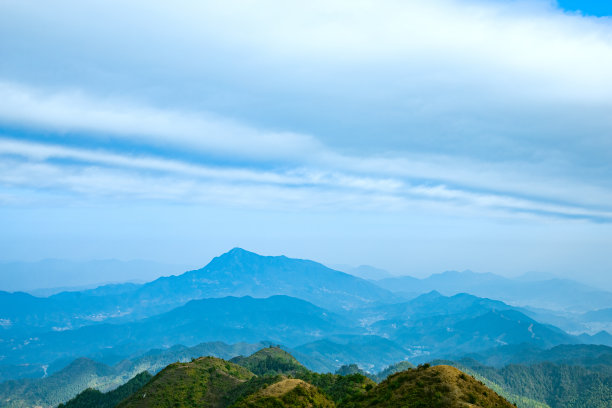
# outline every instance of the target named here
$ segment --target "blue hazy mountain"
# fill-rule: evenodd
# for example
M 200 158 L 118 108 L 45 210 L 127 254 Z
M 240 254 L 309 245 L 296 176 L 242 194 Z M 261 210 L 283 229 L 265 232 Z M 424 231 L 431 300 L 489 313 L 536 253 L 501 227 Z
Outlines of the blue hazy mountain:
M 518 310 L 502 302 L 478 297 L 467 294 L 460 294 L 448 297 L 434 291 L 406 302 L 392 305 L 374 307 L 360 311 L 359 320 L 369 322 L 368 328 L 369 332 L 392 340 L 411 351 L 415 359 L 427 359 L 433 356 L 441 356 L 450 351 L 458 353 L 485 349 L 502 345 L 527 343 L 540 347 L 549 347 L 560 344 L 580 343 L 580 340 L 553 326 L 539 323 Z
M 211 341 L 283 344 L 293 350 L 311 369 L 334 371 L 343 364 L 357 363 L 363 368 L 375 371 L 398 361 L 425 362 L 435 358 L 483 353 L 501 346 L 545 349 L 564 344 L 593 343 L 606 338 L 606 332 L 595 336 L 573 336 L 554 326 L 543 323 L 522 309 L 503 302 L 464 293 L 446 296 L 434 290 L 408 300 L 370 282 L 307 260 L 261 256 L 238 248 L 214 259 L 204 268 L 142 284 L 116 284 L 83 291 L 61 293 L 45 298 L 22 293 L 0 293 L 0 320 L 2 333 L 0 373 L 6 378 L 55 373 L 81 356 L 111 365 L 141 355 L 151 349 L 166 348 L 181 344 L 185 347 Z M 449 274 L 450 280 L 438 275 L 438 283 L 449 290 L 452 281 L 458 285 L 462 274 Z M 581 315 L 586 319 L 605 319 L 607 310 Z M 501 282 L 494 274 L 483 277 L 493 287 Z M 466 275 L 475 285 L 482 277 Z
M 153 299 L 157 302 L 183 302 L 195 298 L 231 296 L 245 296 L 264 297 L 281 294 L 301 298 L 319 306 L 333 310 L 350 309 L 381 301 L 389 302 L 399 298 L 367 281 L 329 268 L 319 263 L 308 260 L 293 259 L 282 256 L 262 256 L 239 248 L 235 248 L 227 253 L 215 258 L 207 265 L 201 269 L 184 273 L 180 276 L 161 278 L 138 289 L 134 294 L 141 300 Z M 170 298 L 169 293 L 175 294 Z
M 294 354 L 298 356 L 305 355 L 312 359 L 317 359 L 331 362 L 332 366 L 324 367 L 329 371 L 334 371 L 344 365 L 354 363 L 372 373 L 380 371 L 390 365 L 408 359 L 412 356 L 410 351 L 391 340 L 376 335 L 337 335 L 307 343 L 294 348 Z
M 94 356 L 101 351 L 123 355 L 128 355 L 157 347 L 167 347 L 177 344 L 192 345 L 205 341 L 222 341 L 230 343 L 245 342 L 256 342 L 267 340 L 292 346 L 319 339 L 335 333 L 354 333 L 355 329 L 348 326 L 344 318 L 299 299 L 279 295 L 263 299 L 248 297 L 231 297 L 194 300 L 171 311 L 137 321 L 118 324 L 97 324 L 70 330 L 39 333 L 35 339 L 29 338 L 7 339 L 0 343 L 0 354 L 5 355 L 5 364 L 37 362 L 47 364 L 61 358 L 75 358 L 81 356 Z
M 570 366 L 582 366 L 587 367 L 603 365 L 612 367 L 612 347 L 602 345 L 584 344 L 568 344 L 560 345 L 550 348 L 540 348 L 530 344 L 516 344 L 512 345 L 502 346 L 478 352 L 452 356 L 453 359 L 458 360 L 467 358 L 475 360 L 484 365 L 495 367 L 502 367 L 511 364 L 532 364 L 546 362 Z
M 365 280 L 326 267 L 313 261 L 288 258 L 284 256 L 263 256 L 236 248 L 212 260 L 202 269 L 190 271 L 177 276 L 163 277 L 142 285 L 129 284 L 104 286 L 96 289 L 74 292 L 65 292 L 45 298 L 39 298 L 23 293 L 0 292 L 0 303 L 2 330 L 9 331 L 34 333 L 39 330 L 65 330 L 106 321 L 121 322 L 143 318 L 168 311 L 195 299 L 214 298 L 229 296 L 250 296 L 263 298 L 275 295 L 286 295 L 300 298 L 327 309 L 340 310 L 354 308 L 378 302 L 390 302 L 402 298 Z
M 608 308 L 600 309 L 587 312 L 582 316 L 582 320 L 586 322 L 612 322 L 612 307 Z
M 388 340 L 378 343 L 377 353 L 383 355 L 394 348 L 398 351 L 393 357 L 411 358 L 444 357 L 447 352 L 464 353 L 482 350 L 500 345 L 526 343 L 541 347 L 575 343 L 583 341 L 552 326 L 541 324 L 502 302 L 462 294 L 449 297 L 433 292 L 407 302 L 391 305 L 379 305 L 364 309 L 347 311 L 340 315 L 299 299 L 283 296 L 275 296 L 263 299 L 230 297 L 195 300 L 168 312 L 133 322 L 92 325 L 73 330 L 40 332 L 33 341 L 30 337 L 9 339 L 0 344 L 0 351 L 5 357 L 4 364 L 35 363 L 49 364 L 58 359 L 83 356 L 95 356 L 102 350 L 109 354 L 127 355 L 157 347 L 165 347 L 177 344 L 193 345 L 203 341 L 246 342 L 271 341 L 293 347 L 320 340 L 340 344 L 338 335 L 374 335 Z M 331 345 L 327 350 L 336 353 Z M 392 348 L 387 341 L 396 343 Z
M 421 293 L 425 293 L 435 290 L 445 295 L 453 295 L 459 293 L 468 293 L 478 296 L 501 300 L 514 305 L 526 306 L 554 310 L 561 310 L 575 312 L 584 312 L 609 307 L 612 303 L 612 293 L 589 286 L 575 281 L 564 279 L 550 279 L 545 276 L 532 274 L 514 279 L 507 278 L 490 273 L 476 273 L 469 271 L 460 272 L 450 271 L 432 275 L 428 278 L 420 279 L 408 276 L 388 278 L 383 279 L 376 282 L 379 286 L 395 292 L 403 292 L 414 296 Z
M 603 330 L 591 335 L 584 333 L 580 334 L 578 337 L 583 343 L 599 345 L 612 346 L 612 335 L 608 331 Z M 607 324 L 610 324 L 609 320 Z

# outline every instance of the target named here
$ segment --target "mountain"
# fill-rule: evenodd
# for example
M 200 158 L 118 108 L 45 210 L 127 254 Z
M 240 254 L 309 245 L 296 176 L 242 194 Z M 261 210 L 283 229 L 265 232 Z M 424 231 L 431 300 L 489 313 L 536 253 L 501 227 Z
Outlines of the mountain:
M 406 361 L 404 361 L 397 363 L 393 364 L 387 367 L 378 373 L 374 375 L 374 378 L 377 382 L 381 382 L 391 375 L 414 368 L 414 365 Z
M 612 365 L 609 360 L 610 348 L 578 345 L 541 350 L 538 358 L 556 358 L 560 363 L 541 362 L 533 364 L 513 364 L 498 368 L 482 365 L 471 358 L 456 362 L 439 360 L 433 368 L 426 364 L 413 369 L 406 361 L 392 366 L 375 376 L 382 382 L 378 385 L 363 375 L 354 363 L 343 370 L 344 375 L 314 373 L 302 366 L 292 355 L 277 347 L 265 347 L 247 357 L 237 357 L 229 361 L 207 357 L 171 364 L 140 388 L 132 382 L 134 393 L 121 403 L 121 407 L 141 406 L 154 407 L 181 406 L 186 408 L 200 406 L 235 407 L 251 406 L 258 407 L 328 406 L 345 407 L 509 407 L 508 402 L 497 394 L 503 395 L 522 408 L 609 407 L 612 393 Z M 124 392 L 120 386 L 113 391 L 102 393 L 90 389 L 84 391 L 70 402 L 69 408 L 83 408 L 96 407 Z M 1 406 L 30 406 L 40 404 L 26 405 L 5 404 Z M 516 348 L 517 357 L 522 352 Z M 85 405 L 93 401 L 95 405 Z
M 378 302 L 391 302 L 400 298 L 368 281 L 331 269 L 312 261 L 288 258 L 283 256 L 263 256 L 237 248 L 215 258 L 202 269 L 187 272 L 177 276 L 163 277 L 142 285 L 129 284 L 104 286 L 99 288 L 77 292 L 64 292 L 43 299 L 23 293 L 0 292 L 0 329 L 6 335 L 21 341 L 21 337 L 31 337 L 42 331 L 51 330 L 67 330 L 100 323 L 119 323 L 136 320 L 166 312 L 196 299 L 238 296 L 268 297 L 275 295 L 285 295 L 300 298 L 322 307 L 337 311 L 354 308 Z
M 423 366 L 394 374 L 377 386 L 361 374 L 337 375 L 321 375 L 299 368 L 293 358 L 278 348 L 260 350 L 255 355 L 239 360 L 244 364 L 262 368 L 261 362 L 268 361 L 265 371 L 257 375 L 243 367 L 234 363 L 207 357 L 201 358 L 188 363 L 176 363 L 167 367 L 159 373 L 146 385 L 119 404 L 117 408 L 146 407 L 170 407 L 179 406 L 187 408 L 199 406 L 222 407 L 305 407 L 338 408 L 379 407 L 462 407 L 466 406 L 507 408 L 512 407 L 507 401 L 470 376 L 453 367 L 445 366 L 432 367 Z M 290 377 L 279 368 L 288 364 L 287 369 L 297 377 Z
M 315 386 L 335 403 L 340 404 L 346 400 L 363 394 L 374 386 L 373 381 L 362 374 L 343 375 L 331 374 L 330 373 L 322 374 L 310 371 L 303 366 L 291 355 L 277 347 L 269 347 L 260 350 L 247 358 L 236 358 L 232 360 L 238 364 L 255 368 L 259 375 L 237 390 L 232 397 L 231 401 L 238 401 L 264 387 L 287 378 L 287 377 L 296 378 Z
M 63 404 L 59 404 L 58 408 L 113 408 L 123 400 L 132 395 L 150 381 L 152 377 L 149 373 L 145 371 L 137 375 L 126 383 L 111 391 L 103 393 L 96 389 L 89 388 L 79 394 L 74 398 Z
M 25 362 L 51 362 L 57 359 L 91 355 L 103 350 L 121 355 L 128 355 L 159 347 L 167 347 L 175 344 L 194 345 L 204 341 L 245 342 L 256 343 L 263 339 L 292 346 L 304 342 L 313 341 L 335 333 L 349 333 L 354 332 L 341 317 L 302 300 L 285 296 L 274 296 L 263 299 L 248 297 L 230 297 L 195 300 L 168 312 L 138 321 L 119 324 L 101 324 L 83 327 L 75 330 L 57 331 L 42 333 L 36 338 L 21 346 L 18 356 Z M 7 355 L 17 353 L 10 349 L 13 345 L 0 343 L 0 353 Z
M 609 307 L 612 302 L 612 293 L 585 285 L 575 281 L 564 279 L 547 279 L 537 280 L 520 278 L 512 279 L 503 277 L 490 273 L 476 273 L 469 271 L 460 272 L 449 271 L 440 274 L 436 274 L 424 279 L 418 279 L 410 276 L 387 278 L 375 282 L 381 287 L 396 292 L 404 292 L 408 294 L 416 294 L 425 293 L 435 290 L 446 295 L 453 295 L 459 293 L 468 293 L 481 297 L 497 299 L 518 306 L 528 306 L 553 310 L 567 310 L 577 312 L 582 312 Z
M 314 408 L 334 408 L 335 404 L 316 387 L 300 379 L 287 378 L 272 384 L 262 389 L 233 405 L 235 408 L 265 408 L 269 407 Z
M 374 387 L 372 381 L 361 375 L 342 376 L 329 374 L 323 375 L 310 372 L 303 367 L 290 355 L 278 348 L 265 348 L 250 356 L 237 359 L 232 362 L 206 357 L 189 362 L 172 364 L 157 374 L 149 383 L 118 405 L 119 408 L 138 407 L 172 407 L 176 406 L 189 407 L 203 406 L 220 407 L 334 407 L 336 403 L 363 393 L 368 389 Z M 257 370 L 259 375 L 247 370 L 247 365 Z M 293 375 L 298 378 L 288 378 L 287 375 Z
M 134 291 L 139 285 L 127 283 L 119 285 L 110 285 L 80 292 L 65 292 L 44 298 L 34 296 L 21 292 L 12 293 L 0 291 L 0 328 L 4 338 L 16 338 L 20 341 L 19 337 L 31 337 L 42 331 L 62 331 L 99 323 L 128 317 L 132 313 L 123 307 L 127 293 Z
M 178 345 L 167 349 L 154 349 L 134 358 L 119 361 L 112 366 L 86 358 L 78 358 L 62 369 L 44 378 L 14 380 L 0 384 L 0 406 L 4 406 L 2 401 L 10 401 L 9 407 L 30 407 L 34 406 L 53 407 L 60 403 L 68 400 L 87 388 L 95 388 L 95 391 L 89 391 L 78 401 L 88 401 L 99 398 L 105 401 L 118 393 L 101 396 L 101 391 L 111 390 L 139 373 L 146 372 L 154 374 L 170 364 L 177 361 L 186 362 L 201 356 L 212 356 L 227 359 L 243 354 L 250 354 L 268 345 L 260 343 L 254 344 L 239 343 L 231 345 L 219 342 L 212 342 L 199 344 L 190 348 Z
M 59 359 L 68 359 L 84 356 L 109 359 L 108 355 L 127 356 L 154 348 L 182 344 L 189 346 L 207 341 L 242 342 L 256 343 L 265 340 L 291 347 L 317 369 L 334 371 L 343 364 L 356 362 L 369 371 L 379 370 L 396 361 L 408 359 L 418 361 L 445 357 L 451 351 L 456 354 L 480 351 L 501 345 L 526 343 L 541 347 L 578 343 L 582 341 L 552 326 L 541 324 L 502 302 L 461 294 L 447 298 L 435 291 L 406 302 L 388 305 L 380 304 L 336 314 L 305 301 L 285 296 L 275 296 L 264 299 L 230 297 L 195 300 L 168 312 L 133 322 L 110 324 L 104 323 L 71 330 L 39 333 L 36 338 L 18 344 L 18 351 L 14 350 L 15 342 L 10 340 L 0 344 L 0 353 L 5 355 L 5 364 L 49 364 Z
M 342 272 L 333 270 L 313 261 L 288 258 L 284 256 L 262 256 L 239 248 L 235 248 L 227 253 L 215 258 L 204 268 L 188 272 L 176 277 L 161 278 L 146 285 L 138 291 L 138 297 L 153 297 L 162 302 L 182 303 L 195 298 L 231 296 L 242 296 L 265 297 L 282 294 L 306 300 L 318 306 L 332 310 L 349 309 L 381 301 L 388 302 L 397 297 L 369 282 Z M 157 296 L 171 292 L 175 296 Z
M 362 397 L 353 400 L 343 406 L 349 408 L 376 407 L 400 407 L 459 408 L 466 407 L 499 408 L 510 408 L 514 406 L 487 387 L 470 376 L 451 366 L 422 366 L 416 369 L 411 369 L 394 374 L 389 377 Z
M 444 356 L 450 353 L 464 353 L 491 348 L 502 345 L 527 343 L 540 347 L 549 347 L 561 344 L 579 343 L 580 340 L 555 327 L 539 323 L 512 307 L 501 302 L 465 294 L 460 294 L 448 297 L 436 292 L 431 292 L 406 302 L 385 306 L 377 306 L 361 310 L 354 318 L 367 323 L 368 333 L 394 341 L 409 352 L 408 357 L 414 361 L 426 361 L 431 358 Z
M 584 333 L 577 337 L 583 342 L 589 344 L 601 345 L 612 346 L 612 334 L 606 331 L 600 331 L 600 332 L 590 335 Z
M 519 309 L 502 302 L 462 293 L 448 297 L 433 291 L 406 301 L 368 282 L 313 262 L 282 257 L 264 257 L 238 248 L 214 259 L 203 269 L 161 279 L 142 285 L 111 285 L 81 292 L 65 292 L 46 298 L 39 298 L 23 293 L 0 293 L 0 324 L 2 333 L 0 373 L 7 378 L 15 368 L 15 377 L 44 373 L 51 375 L 76 358 L 85 357 L 111 365 L 144 354 L 147 350 L 183 344 L 186 348 L 202 342 L 212 341 L 284 344 L 311 369 L 333 372 L 343 365 L 355 363 L 372 374 L 397 361 L 425 362 L 431 359 L 475 353 L 503 345 L 525 344 L 540 348 L 584 342 L 589 340 L 572 336 L 553 326 L 542 324 Z M 252 293 L 258 296 L 271 292 L 295 293 L 334 306 L 333 311 L 314 303 L 285 295 L 275 295 L 266 298 L 223 296 L 227 292 Z M 137 374 L 129 363 L 121 374 L 123 381 Z M 119 375 L 115 372 L 103 381 L 108 384 Z
M 582 320 L 586 322 L 601 322 L 608 323 L 612 322 L 612 308 L 603 308 L 605 309 L 600 309 L 587 312 L 582 316 Z
M 132 377 L 123 377 L 124 371 L 119 368 L 110 367 L 86 358 L 79 358 L 63 369 L 42 380 L 26 379 L 8 381 L 0 384 L 0 405 L 9 408 L 27 408 L 35 406 L 52 407 L 73 397 L 78 393 L 87 388 L 101 388 L 103 391 L 121 385 Z
M 563 365 L 590 367 L 601 365 L 612 366 L 612 347 L 597 345 L 586 344 L 560 345 L 550 348 L 545 349 L 527 344 L 518 344 L 498 347 L 477 352 L 453 356 L 454 360 L 461 361 L 465 359 L 475 360 L 484 365 L 498 368 L 512 364 L 531 364 L 547 362 Z
M 594 365 L 587 367 L 576 365 L 557 364 L 549 362 L 543 362 L 532 364 L 511 364 L 501 368 L 487 367 L 473 360 L 467 359 L 451 364 L 480 378 L 488 385 L 515 402 L 520 407 L 535 407 L 564 408 L 568 407 L 583 408 L 607 408 L 612 406 L 612 365 Z M 443 360 L 442 364 L 449 363 Z
M 174 363 L 165 368 L 152 379 L 142 388 L 119 404 L 116 408 L 159 407 L 196 407 L 200 406 L 211 407 L 222 407 L 227 394 L 234 388 L 252 378 L 255 375 L 243 367 L 214 357 L 202 357 L 187 363 Z
M 247 357 L 239 356 L 232 358 L 230 362 L 241 365 L 257 375 L 266 375 L 287 374 L 295 376 L 295 375 L 308 371 L 301 363 L 286 351 L 276 347 L 267 347 L 260 350 Z
M 398 344 L 390 340 L 379 336 L 371 335 L 337 335 L 298 346 L 293 350 L 301 355 L 305 355 L 314 358 L 331 362 L 332 367 L 327 367 L 329 371 L 334 371 L 344 365 L 354 363 L 372 373 L 380 370 L 393 363 L 406 359 L 411 356 L 411 352 Z

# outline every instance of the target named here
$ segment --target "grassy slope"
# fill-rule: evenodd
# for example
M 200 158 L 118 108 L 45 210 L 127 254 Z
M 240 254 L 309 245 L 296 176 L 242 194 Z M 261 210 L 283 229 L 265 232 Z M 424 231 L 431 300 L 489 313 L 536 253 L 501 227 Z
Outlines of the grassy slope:
M 283 407 L 310 408 L 331 408 L 336 407 L 334 403 L 314 386 L 300 379 L 283 379 L 264 388 L 233 405 L 233 407 L 240 408 L 252 407 L 263 408 L 279 408 Z
M 607 408 L 612 406 L 612 368 L 607 365 L 585 367 L 545 362 L 526 365 L 511 364 L 502 368 L 495 368 L 482 365 L 474 361 L 465 360 L 451 364 L 480 378 L 490 387 L 521 408 L 541 408 L 545 407 L 558 408 Z
M 76 397 L 64 404 L 60 404 L 57 408 L 113 408 L 123 400 L 135 393 L 150 381 L 152 377 L 147 371 L 139 374 L 123 385 L 107 393 L 103 393 L 98 390 L 90 388 L 82 392 Z
M 232 362 L 210 357 L 200 358 L 189 363 L 175 363 L 168 366 L 154 377 L 144 386 L 118 405 L 119 408 L 154 407 L 234 407 L 238 408 L 251 407 L 314 407 L 328 408 L 395 407 L 463 407 L 508 408 L 513 406 L 480 382 L 455 368 L 447 366 L 421 367 L 393 374 L 378 385 L 360 373 L 345 375 L 313 373 L 306 369 L 288 353 L 278 348 L 265 348 L 248 357 L 234 358 Z M 93 393 L 81 393 L 80 404 L 74 404 L 69 408 L 89 408 Z M 248 367 L 257 373 L 249 371 Z
M 121 408 L 154 407 L 164 408 L 169 407 L 196 407 L 200 406 L 213 407 L 219 407 L 224 406 L 223 402 L 224 396 L 236 387 L 255 375 L 243 367 L 224 360 L 211 357 L 203 357 L 188 363 L 173 363 L 160 372 L 144 387 L 117 406 Z
M 364 396 L 348 401 L 341 406 L 347 408 L 378 407 L 451 408 L 459 407 L 510 408 L 514 406 L 480 382 L 468 375 L 453 367 L 447 366 L 436 366 L 434 367 L 421 367 L 392 375 Z
M 45 378 L 14 380 L 0 383 L 0 406 L 8 408 L 27 408 L 35 406 L 50 408 L 55 406 L 72 398 L 85 389 L 91 388 L 104 392 L 114 389 L 143 371 L 147 371 L 154 374 L 175 361 L 189 361 L 193 358 L 205 355 L 227 358 L 244 353 L 252 353 L 263 346 L 263 343 L 251 344 L 245 343 L 227 344 L 220 342 L 208 342 L 191 347 L 177 346 L 167 349 L 151 350 L 144 355 L 130 360 L 124 360 L 113 367 L 87 358 L 80 358 L 75 360 L 67 366 Z

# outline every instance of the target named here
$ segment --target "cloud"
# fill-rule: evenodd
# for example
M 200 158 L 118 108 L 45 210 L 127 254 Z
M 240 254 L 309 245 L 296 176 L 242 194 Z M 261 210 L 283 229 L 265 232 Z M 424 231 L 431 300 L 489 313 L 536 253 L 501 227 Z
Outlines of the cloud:
M 317 174 L 355 174 L 360 176 L 355 180 L 344 177 L 343 182 L 348 185 L 359 184 L 373 176 L 379 180 L 415 180 L 498 194 L 527 196 L 537 200 L 559 201 L 575 205 L 600 206 L 612 201 L 612 195 L 606 187 L 592 181 L 587 182 L 569 175 L 558 175 L 564 170 L 562 165 L 548 162 L 530 163 L 511 161 L 495 163 L 440 154 L 418 154 L 404 153 L 392 156 L 360 153 L 356 155 L 343 154 L 318 141 L 314 136 L 281 131 L 274 132 L 249 126 L 217 115 L 212 118 L 208 113 L 183 112 L 175 109 L 162 109 L 118 99 L 97 98 L 80 91 L 65 91 L 53 92 L 5 82 L 0 84 L 0 90 L 4 97 L 0 102 L 0 120 L 53 134 L 66 134 L 55 138 L 56 143 L 65 143 L 77 140 L 91 140 L 103 147 L 108 145 L 108 140 L 124 140 L 143 148 L 150 146 L 162 147 L 167 151 L 190 152 L 203 160 L 212 155 L 235 162 L 247 161 L 256 166 L 268 166 L 293 169 L 294 174 L 307 168 L 313 179 L 323 177 Z M 305 180 L 289 181 L 290 175 L 249 171 L 238 169 L 221 171 L 212 167 L 194 166 L 178 161 L 121 156 L 66 149 L 58 147 L 30 146 L 27 155 L 53 155 L 86 161 L 103 161 L 111 165 L 145 168 L 149 165 L 167 171 L 180 169 L 183 174 L 198 173 L 201 177 L 206 172 L 217 177 L 242 172 L 243 178 L 282 178 L 287 183 L 309 183 Z M 5 149 L 11 144 L 4 141 Z
M 1 146 L 18 156 L 10 183 L 36 186 L 28 172 L 48 171 L 52 186 L 86 194 L 124 194 L 132 190 L 152 199 L 177 200 L 197 185 L 223 197 L 241 196 L 239 189 L 226 188 L 235 182 L 263 203 L 267 196 L 256 191 L 273 191 L 268 202 L 282 201 L 282 191 L 307 206 L 317 201 L 306 193 L 314 191 L 328 203 L 391 203 L 388 209 L 434 201 L 452 209 L 486 208 L 509 213 L 520 211 L 599 219 L 608 217 L 612 200 L 611 138 L 612 122 L 612 25 L 609 19 L 591 18 L 561 11 L 548 1 L 370 1 L 305 2 L 251 1 L 155 3 L 110 1 L 92 4 L 64 0 L 50 5 L 26 1 L 1 4 L 0 123 L 35 133 L 49 144 L 27 144 L 5 139 Z M 147 178 L 157 174 L 181 190 L 167 189 Z M 112 176 L 135 183 L 113 193 Z M 85 140 L 88 149 L 73 148 Z M 168 193 L 155 195 L 152 186 Z
M 543 202 L 498 194 L 490 194 L 453 188 L 440 184 L 417 184 L 405 178 L 363 176 L 355 173 L 343 173 L 337 170 L 297 168 L 282 172 L 275 172 L 233 167 L 214 167 L 155 157 L 137 156 L 19 141 L 0 138 L 0 184 L 13 188 L 67 192 L 86 197 L 104 197 L 120 201 L 132 199 L 192 203 L 210 203 L 250 208 L 305 209 L 323 208 L 341 210 L 403 211 L 413 208 L 468 214 L 485 210 L 491 216 L 507 213 L 525 213 L 585 219 L 612 220 L 612 211 Z
M 48 5 L 25 1 L 4 3 L 0 13 L 3 63 L 1 67 L 3 122 L 24 122 L 44 128 L 92 131 L 163 146 L 194 149 L 219 156 L 294 161 L 316 157 L 330 145 L 336 151 L 358 156 L 395 154 L 403 157 L 442 156 L 482 164 L 503 162 L 528 167 L 540 162 L 537 175 L 588 179 L 588 184 L 611 188 L 612 122 L 612 24 L 609 19 L 586 17 L 561 11 L 548 1 L 370 1 L 256 2 L 246 1 L 157 3 L 108 1 L 94 5 L 65 0 Z M 590 200 L 591 194 L 579 194 L 578 199 Z
M 319 147 L 315 140 L 307 136 L 289 132 L 262 132 L 204 112 L 194 113 L 160 109 L 127 103 L 123 100 L 93 99 L 78 91 L 54 93 L 46 93 L 10 83 L 0 83 L 0 92 L 3 96 L 0 101 L 0 120 L 6 123 L 15 123 L 41 129 L 75 132 L 89 132 L 89 136 L 111 137 L 142 141 L 160 146 L 187 147 L 215 155 L 230 154 L 240 157 L 270 157 L 295 159 L 298 155 L 308 154 Z

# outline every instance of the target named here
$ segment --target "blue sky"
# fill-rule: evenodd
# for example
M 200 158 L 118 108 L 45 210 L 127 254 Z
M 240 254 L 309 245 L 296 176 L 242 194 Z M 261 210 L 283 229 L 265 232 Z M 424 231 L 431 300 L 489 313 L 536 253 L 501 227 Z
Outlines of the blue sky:
M 0 211 L 2 260 L 134 258 L 198 265 L 237 245 L 264 253 L 312 258 L 331 264 L 371 264 L 399 273 L 424 275 L 449 269 L 469 269 L 515 275 L 534 270 L 610 284 L 612 233 L 612 20 L 607 2 L 433 0 L 428 1 L 192 2 L 97 1 L 93 2 L 61 1 L 51 4 L 21 0 L 0 2 Z
M 604 16 L 612 16 L 612 3 L 606 0 L 559 0 L 557 3 L 560 8 L 569 11 L 578 11 L 585 15 L 602 17 Z

